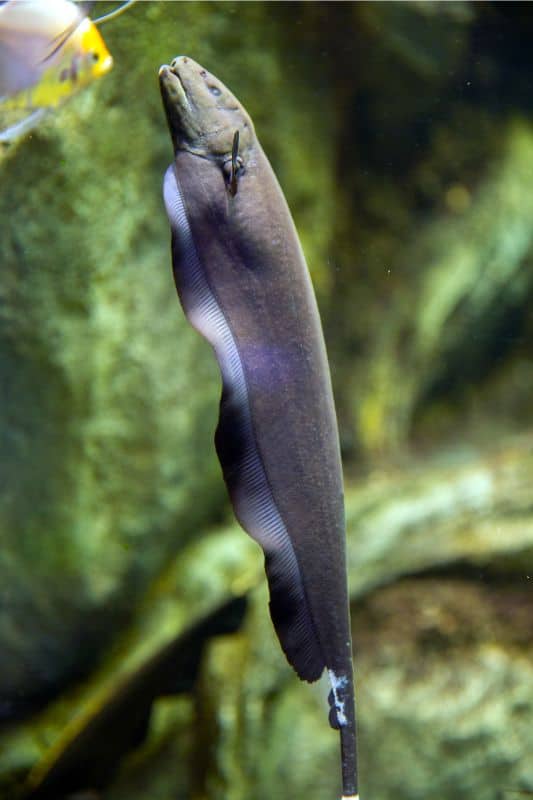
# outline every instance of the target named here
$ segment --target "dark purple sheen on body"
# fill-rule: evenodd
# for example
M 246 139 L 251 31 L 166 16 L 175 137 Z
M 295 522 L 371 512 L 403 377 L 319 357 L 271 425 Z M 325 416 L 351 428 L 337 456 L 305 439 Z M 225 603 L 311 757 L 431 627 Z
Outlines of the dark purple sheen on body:
M 183 150 L 177 153 L 174 167 L 180 185 L 187 218 L 206 282 L 234 337 L 245 376 L 255 444 L 276 506 L 288 532 L 296 557 L 322 657 L 300 665 L 295 654 L 287 655 L 303 679 L 315 680 L 325 666 L 336 671 L 345 670 L 347 659 L 351 658 L 346 585 L 342 476 L 335 414 L 324 342 L 312 286 L 290 214 L 267 159 L 257 143 L 235 197 L 230 197 L 219 166 Z M 216 439 L 220 460 L 234 503 L 239 494 L 239 448 L 235 416 L 225 420 L 223 415 Z M 290 586 L 284 585 L 277 596 L 270 588 L 273 619 L 277 629 L 282 623 L 286 599 L 290 594 Z M 173 251 L 176 282 L 187 314 L 186 288 L 182 284 L 183 260 L 178 242 Z M 267 552 L 267 567 L 277 575 L 275 556 Z
M 188 318 L 213 346 L 221 369 L 223 388 L 216 438 L 217 450 L 236 515 L 243 526 L 261 545 L 265 553 L 265 561 L 271 593 L 271 614 L 287 657 L 301 676 L 311 681 L 319 677 L 324 665 L 306 596 L 292 541 L 277 508 L 257 445 L 250 408 L 250 400 L 244 366 L 238 346 L 198 257 L 175 170 L 171 165 L 165 174 L 164 197 L 173 233 L 172 242 L 175 269 L 174 275 L 179 295 Z

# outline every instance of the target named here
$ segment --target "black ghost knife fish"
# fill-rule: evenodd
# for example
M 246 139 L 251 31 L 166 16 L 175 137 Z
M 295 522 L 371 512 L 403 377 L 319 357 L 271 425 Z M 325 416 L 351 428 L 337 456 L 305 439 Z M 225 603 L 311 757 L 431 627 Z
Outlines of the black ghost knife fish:
M 220 81 L 188 57 L 179 57 L 159 71 L 161 91 L 176 157 L 164 176 L 164 199 L 171 227 L 173 271 L 179 296 L 188 320 L 213 346 L 222 374 L 223 386 L 215 445 L 234 510 L 241 525 L 263 548 L 270 593 L 270 613 L 284 653 L 301 679 L 315 682 L 326 668 L 331 682 L 329 723 L 341 733 L 343 798 L 357 798 L 355 712 L 346 564 L 342 473 L 336 419 L 328 363 L 316 301 L 302 249 L 283 193 L 255 134 L 252 121 L 238 100 Z

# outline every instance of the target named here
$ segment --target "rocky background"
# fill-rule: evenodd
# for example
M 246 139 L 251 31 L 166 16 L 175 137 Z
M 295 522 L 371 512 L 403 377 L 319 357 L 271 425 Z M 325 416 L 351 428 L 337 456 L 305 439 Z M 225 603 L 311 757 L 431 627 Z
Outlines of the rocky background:
M 34 135 L 0 153 L 0 799 L 109 800 L 335 798 L 339 790 L 337 735 L 326 726 L 324 686 L 301 685 L 285 662 L 270 626 L 260 552 L 233 523 L 212 446 L 220 383 L 211 352 L 182 319 L 170 275 L 169 234 L 159 187 L 172 150 L 158 93 L 157 68 L 177 54 L 190 54 L 228 84 L 249 110 L 291 205 L 315 283 L 330 353 L 345 462 L 349 565 L 359 710 L 362 797 L 497 800 L 533 790 L 533 467 L 532 346 L 533 226 L 532 11 L 528 3 L 182 3 L 142 2 L 102 31 L 116 62 L 112 73 L 48 120 Z

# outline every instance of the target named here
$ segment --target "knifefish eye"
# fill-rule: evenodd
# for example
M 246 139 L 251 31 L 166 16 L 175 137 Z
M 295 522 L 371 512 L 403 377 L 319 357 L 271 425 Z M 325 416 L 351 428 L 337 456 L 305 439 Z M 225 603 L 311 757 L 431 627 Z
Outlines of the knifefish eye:
M 217 87 L 213 85 L 209 85 L 208 88 L 211 94 L 217 97 L 221 95 L 221 90 Z

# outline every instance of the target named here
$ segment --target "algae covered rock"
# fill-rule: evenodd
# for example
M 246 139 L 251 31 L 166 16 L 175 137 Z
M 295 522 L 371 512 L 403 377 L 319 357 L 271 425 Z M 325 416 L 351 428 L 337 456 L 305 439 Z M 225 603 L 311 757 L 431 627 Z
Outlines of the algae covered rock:
M 267 590 L 264 584 L 249 594 L 249 609 L 243 626 L 237 634 L 218 637 L 207 645 L 196 685 L 190 701 L 174 698 L 156 701 L 146 743 L 126 761 L 104 796 L 110 800 L 142 797 L 144 791 L 152 794 L 200 799 L 222 796 L 232 800 L 243 800 L 252 794 L 261 799 L 305 794 L 310 797 L 335 796 L 339 786 L 338 763 L 338 736 L 327 724 L 326 690 L 323 683 L 313 686 L 300 683 L 281 655 L 267 612 Z
M 112 779 L 125 756 L 134 750 L 137 765 L 142 762 L 141 744 L 149 756 L 149 773 L 153 770 L 158 749 L 169 725 L 181 724 L 177 745 L 182 753 L 194 720 L 188 710 L 192 701 L 184 697 L 195 685 L 204 648 L 209 639 L 240 628 L 247 603 L 245 594 L 258 583 L 261 567 L 257 546 L 238 530 L 220 530 L 185 548 L 154 584 L 144 598 L 134 621 L 118 639 L 89 680 L 79 683 L 30 719 L 0 730 L 0 797 L 12 800 L 61 798 L 73 792 L 104 788 Z M 176 713 L 172 704 L 166 706 L 171 713 L 152 713 L 153 704 L 160 696 L 177 698 Z M 177 770 L 170 770 L 166 781 L 189 782 L 187 769 L 183 763 Z
M 533 127 L 515 119 L 500 131 L 501 155 L 491 163 L 488 173 L 473 192 L 460 183 L 447 188 L 448 209 L 413 236 L 406 251 L 390 269 L 417 271 L 417 277 L 397 288 L 394 308 L 373 342 L 374 352 L 366 367 L 353 409 L 369 446 L 379 448 L 406 438 L 418 413 L 437 399 L 442 407 L 446 401 L 442 394 L 462 393 L 491 374 L 519 340 L 533 283 L 532 257 L 533 249 L 533 174 L 531 167 L 533 156 Z M 508 398 L 509 409 L 516 388 L 510 384 Z M 506 425 L 514 425 L 513 414 L 509 413 Z
M 371 463 L 400 454 L 417 435 L 419 422 L 428 419 L 432 445 L 439 426 L 450 439 L 464 430 L 465 406 L 484 406 L 486 440 L 495 418 L 502 429 L 515 429 L 514 403 L 522 408 L 521 423 L 531 424 L 527 369 L 514 382 L 505 370 L 532 347 L 528 305 L 531 289 L 531 133 L 525 77 L 531 69 L 530 59 L 515 60 L 529 29 L 508 4 L 497 4 L 486 10 L 477 3 L 351 3 L 342 14 L 342 26 L 324 23 L 324 38 L 333 37 L 331 69 L 342 122 L 337 124 L 336 218 L 329 257 L 334 269 L 326 319 L 344 450 L 349 459 Z M 505 382 L 508 390 L 504 400 L 486 407 L 497 377 L 501 399 Z
M 501 582 L 497 588 L 466 580 L 458 574 L 454 577 L 406 580 L 365 600 L 354 616 L 360 668 L 361 756 L 365 768 L 362 791 L 373 797 L 386 798 L 392 785 L 398 798 L 426 798 L 429 786 L 433 795 L 444 798 L 475 796 L 487 800 L 504 797 L 531 787 L 533 747 L 531 716 L 533 712 L 531 644 L 531 592 L 527 583 Z

